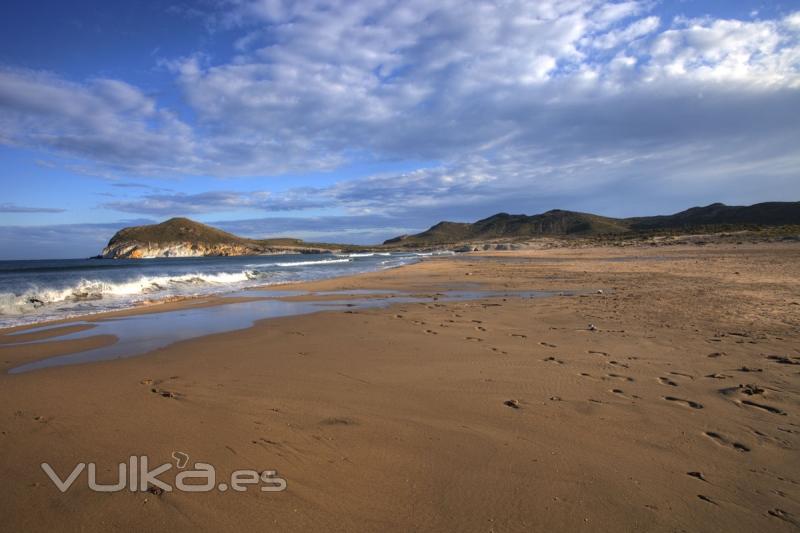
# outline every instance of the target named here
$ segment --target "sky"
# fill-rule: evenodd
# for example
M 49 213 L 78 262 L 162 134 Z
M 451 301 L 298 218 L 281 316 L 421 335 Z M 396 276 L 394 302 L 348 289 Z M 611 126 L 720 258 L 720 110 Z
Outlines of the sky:
M 534 214 L 558 207 L 619 217 L 670 213 L 719 201 L 737 206 L 775 200 L 800 201 L 800 1 L 694 0 L 672 1 L 644 0 L 215 0 L 130 2 L 12 0 L 4 3 L 0 38 L 0 259 L 84 257 L 97 254 L 116 230 L 183 215 L 247 237 L 292 236 L 316 241 L 370 243 L 424 229 L 441 220 L 472 221 L 500 212 Z

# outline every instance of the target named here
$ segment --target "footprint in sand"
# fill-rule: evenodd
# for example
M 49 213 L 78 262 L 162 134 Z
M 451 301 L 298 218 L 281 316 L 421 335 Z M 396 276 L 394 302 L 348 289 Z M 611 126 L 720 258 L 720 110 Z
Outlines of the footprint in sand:
M 614 373 L 608 373 L 606 377 L 609 378 L 627 381 L 631 382 L 635 381 L 634 378 Z
M 606 357 L 610 356 L 609 355 L 607 352 L 592 350 L 588 350 L 587 353 L 595 355 L 600 355 Z
M 544 359 L 543 360 L 543 361 L 548 362 L 553 362 L 559 364 L 564 364 L 564 361 L 562 360 L 556 359 L 556 358 L 551 356 Z
M 547 342 L 539 342 L 540 345 L 545 347 L 552 348 L 557 348 L 557 345 L 552 344 Z
M 474 329 L 478 331 L 485 332 L 487 331 L 486 328 L 485 328 L 481 326 L 475 326 Z
M 786 356 L 778 355 L 769 355 L 765 357 L 770 360 L 780 364 L 793 365 L 800 365 L 800 358 L 791 358 Z
M 673 375 L 686 378 L 692 380 L 696 379 L 694 377 L 694 376 L 687 374 L 679 372 L 671 371 L 670 374 Z
M 512 336 L 510 337 L 515 337 L 525 339 L 527 339 L 527 336 L 523 334 L 520 334 L 512 333 L 508 335 Z
M 437 332 L 433 330 L 428 329 L 423 331 L 427 334 L 438 335 L 438 332 Z
M 800 520 L 790 513 L 778 508 L 773 509 L 768 511 L 769 515 L 782 520 L 796 527 L 800 528 Z
M 483 342 L 483 339 L 475 337 L 468 336 L 464 338 L 466 340 L 476 342 Z
M 711 439 L 716 443 L 721 446 L 729 447 L 741 452 L 749 452 L 751 451 L 749 447 L 741 443 L 733 441 L 722 435 L 718 433 L 709 431 L 703 433 Z
M 742 400 L 738 403 L 767 411 L 771 413 L 786 416 L 787 414 L 786 412 L 776 407 L 765 404 L 758 403 L 750 400 Z
M 701 494 L 697 494 L 698 498 L 706 502 L 714 505 L 718 505 L 716 502 L 709 497 Z
M 663 385 L 667 385 L 675 387 L 679 386 L 678 385 L 677 383 L 665 377 L 658 377 L 658 382 Z
M 667 396 L 662 399 L 672 402 L 675 402 L 686 405 L 694 409 L 703 409 L 703 405 L 697 402 L 690 400 L 688 400 L 671 396 Z

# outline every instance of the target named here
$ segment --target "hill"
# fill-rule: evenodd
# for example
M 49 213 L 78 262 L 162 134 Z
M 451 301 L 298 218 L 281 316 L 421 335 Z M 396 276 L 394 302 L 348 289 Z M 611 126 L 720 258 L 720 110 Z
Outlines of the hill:
M 794 225 L 800 224 L 800 202 L 769 202 L 746 206 L 728 206 L 718 203 L 702 207 L 695 207 L 672 215 L 626 218 L 611 218 L 592 214 L 562 210 L 553 210 L 537 215 L 515 215 L 500 213 L 473 223 L 441 222 L 418 234 L 400 236 L 383 242 L 387 246 L 418 247 L 454 244 L 467 241 L 483 241 L 497 239 L 516 239 L 542 237 L 586 237 L 600 235 L 625 236 L 657 231 L 689 232 L 701 228 L 733 229 L 740 227 Z
M 102 258 L 138 258 L 257 255 L 284 253 L 323 253 L 340 251 L 344 248 L 351 249 L 358 247 L 331 244 L 307 243 L 298 239 L 287 238 L 265 239 L 260 240 L 243 238 L 207 225 L 185 218 L 171 218 L 163 223 L 124 228 L 115 234 L 101 253 Z
M 792 225 L 800 223 L 800 202 L 766 202 L 747 206 L 730 206 L 720 203 L 716 203 L 701 207 L 694 207 L 672 215 L 644 217 L 627 219 L 632 230 L 675 229 L 690 227 L 731 225 L 764 226 Z

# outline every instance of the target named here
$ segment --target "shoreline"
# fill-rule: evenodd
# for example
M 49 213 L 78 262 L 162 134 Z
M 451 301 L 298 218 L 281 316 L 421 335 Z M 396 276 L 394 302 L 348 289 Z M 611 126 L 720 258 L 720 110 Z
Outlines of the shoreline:
M 256 290 L 263 290 L 268 287 L 289 286 L 309 282 L 309 280 L 299 280 L 297 281 L 282 281 L 271 284 L 264 284 L 248 285 L 237 287 L 219 287 L 219 290 L 206 293 L 182 295 L 166 295 L 161 298 L 150 300 L 134 300 L 115 309 L 101 309 L 66 315 L 62 318 L 46 318 L 42 320 L 9 326 L 0 327 L 0 335 L 20 329 L 44 326 L 83 319 L 89 317 L 103 317 L 107 315 L 113 316 L 117 313 L 125 313 L 136 310 L 146 310 L 154 306 L 159 306 L 167 304 L 176 304 L 198 300 L 213 300 L 217 298 L 224 298 L 226 294 Z M 419 257 L 412 262 L 380 268 L 374 271 L 387 270 L 413 264 L 427 258 Z M 321 278 L 322 279 L 331 279 L 342 277 L 357 276 L 370 271 L 354 274 L 347 273 Z M 58 301 L 50 305 L 58 305 Z M 35 318 L 31 313 L 30 317 Z
M 298 531 L 409 530 L 450 531 L 597 530 L 792 531 L 800 514 L 800 469 L 795 458 L 800 442 L 800 353 L 796 348 L 800 323 L 800 245 L 778 244 L 670 249 L 608 249 L 507 252 L 431 260 L 389 270 L 291 285 L 305 291 L 392 290 L 429 295 L 425 301 L 365 309 L 346 308 L 258 321 L 252 327 L 181 341 L 140 356 L 0 376 L 0 453 L 12 459 L 0 466 L 0 476 L 19 489 L 0 499 L 0 516 L 12 529 L 42 530 L 69 522 L 91 530 L 124 523 L 126 528 L 238 530 L 251 527 Z M 67 493 L 58 492 L 38 467 L 45 460 L 63 477 L 78 461 L 96 461 L 107 483 L 116 479 L 112 467 L 133 454 L 147 455 L 155 465 L 167 461 L 178 450 L 225 473 L 242 468 L 277 470 L 288 483 L 287 491 L 268 495 L 246 492 L 100 494 L 87 489 L 85 473 Z M 509 291 L 582 289 L 583 295 L 450 301 L 434 296 L 457 288 Z M 22 355 L 0 345 L 4 365 Z M 182 302 L 171 304 L 175 310 L 192 309 Z

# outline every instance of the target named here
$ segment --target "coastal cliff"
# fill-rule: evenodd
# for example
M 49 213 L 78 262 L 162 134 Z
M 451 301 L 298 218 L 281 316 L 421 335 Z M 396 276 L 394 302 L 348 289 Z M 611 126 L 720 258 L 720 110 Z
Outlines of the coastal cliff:
M 115 234 L 100 254 L 102 258 L 123 258 L 138 259 L 145 258 L 260 255 L 290 253 L 332 253 L 342 251 L 342 246 L 335 245 L 306 243 L 300 239 L 283 238 L 258 240 L 243 238 L 185 218 L 173 218 L 159 224 L 131 227 L 122 229 Z

